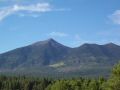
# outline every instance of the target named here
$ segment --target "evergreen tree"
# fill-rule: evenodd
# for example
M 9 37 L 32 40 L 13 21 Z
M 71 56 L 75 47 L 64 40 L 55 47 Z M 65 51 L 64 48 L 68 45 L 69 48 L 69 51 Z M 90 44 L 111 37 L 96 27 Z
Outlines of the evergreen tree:
M 120 90 L 120 63 L 118 64 L 113 68 L 111 77 L 110 78 L 104 86 L 105 90 Z

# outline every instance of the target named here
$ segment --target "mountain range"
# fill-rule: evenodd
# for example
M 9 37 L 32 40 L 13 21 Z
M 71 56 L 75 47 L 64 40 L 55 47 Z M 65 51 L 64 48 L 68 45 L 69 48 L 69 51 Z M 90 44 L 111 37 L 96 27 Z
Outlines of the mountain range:
M 65 46 L 59 43 L 53 39 L 47 39 L 49 40 L 41 41 L 37 42 L 30 45 L 12 50 L 5 53 L 0 54 L 0 72 L 3 73 L 13 73 L 34 75 L 53 76 L 64 76 L 62 75 L 71 76 L 108 76 L 111 71 L 111 69 L 115 64 L 119 62 L 120 58 L 120 46 L 113 43 L 109 43 L 104 45 L 93 44 L 89 44 L 87 43 L 80 46 L 81 47 L 72 48 Z

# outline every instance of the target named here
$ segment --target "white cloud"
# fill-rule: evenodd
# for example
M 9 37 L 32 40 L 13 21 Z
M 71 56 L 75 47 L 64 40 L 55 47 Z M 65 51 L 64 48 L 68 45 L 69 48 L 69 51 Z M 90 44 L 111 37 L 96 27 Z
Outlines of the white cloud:
M 120 10 L 116 10 L 113 14 L 108 17 L 116 24 L 120 24 Z
M 74 37 L 74 39 L 72 43 L 72 45 L 77 47 L 78 46 L 79 46 L 85 42 L 86 41 L 82 39 L 79 34 L 76 34 L 72 37 Z
M 28 2 L 32 0 L 0 0 L 0 2 L 6 2 L 4 3 L 9 2 Z M 37 1 L 41 1 L 43 0 L 39 0 Z
M 77 34 L 76 33 L 73 37 L 74 40 L 73 40 L 71 45 L 77 47 L 78 47 L 83 44 L 86 43 L 90 43 L 95 42 L 95 41 L 85 38 L 82 37 L 82 35 Z
M 64 37 L 68 36 L 68 34 L 61 32 L 52 32 L 48 34 L 49 36 L 56 37 Z
M 52 11 L 51 5 L 48 3 L 36 3 L 38 4 L 26 5 L 18 5 L 16 4 L 12 6 L 1 8 L 0 9 L 0 21 L 1 21 L 5 18 L 12 14 L 16 13 L 17 12 L 22 12 L 35 13 L 33 12 L 38 13 L 42 13 Z
M 22 13 L 18 13 L 17 15 L 19 15 L 21 17 L 26 17 L 24 16 L 31 17 L 37 18 L 41 15 L 37 14 L 32 13 L 34 14 L 29 13 L 31 14 L 24 13 L 26 14 Z

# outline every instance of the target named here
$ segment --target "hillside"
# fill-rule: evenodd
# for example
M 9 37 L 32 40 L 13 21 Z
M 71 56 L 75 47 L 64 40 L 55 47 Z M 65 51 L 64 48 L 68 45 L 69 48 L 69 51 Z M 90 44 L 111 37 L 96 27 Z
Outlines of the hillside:
M 30 74 L 28 73 L 35 75 L 33 74 L 44 75 L 69 75 L 67 74 L 74 76 L 82 75 L 89 76 L 98 76 L 105 75 L 103 76 L 109 75 L 110 71 L 114 64 L 116 64 L 120 59 L 120 46 L 117 45 L 112 43 L 107 44 L 103 45 L 91 44 L 84 44 L 79 47 L 75 48 L 71 48 L 63 45 L 52 39 L 48 39 L 48 40 L 36 42 L 36 43 L 23 47 L 15 49 L 11 51 L 1 54 L 0 55 L 0 70 L 2 73 L 5 72 L 12 72 L 19 73 Z

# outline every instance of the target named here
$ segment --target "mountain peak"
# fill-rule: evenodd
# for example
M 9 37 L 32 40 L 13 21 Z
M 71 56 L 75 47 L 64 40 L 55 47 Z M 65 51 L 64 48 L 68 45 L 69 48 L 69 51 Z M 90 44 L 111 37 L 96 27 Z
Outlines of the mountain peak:
M 50 38 L 48 39 L 43 41 L 39 41 L 31 45 L 37 46 L 42 45 L 48 45 L 59 46 L 63 46 L 63 45 L 59 43 L 52 38 Z
M 50 38 L 44 41 L 45 42 L 58 42 L 56 41 L 52 38 Z
M 119 46 L 115 44 L 111 42 L 112 43 L 105 44 L 105 46 L 111 46 L 109 47 L 114 46 Z

